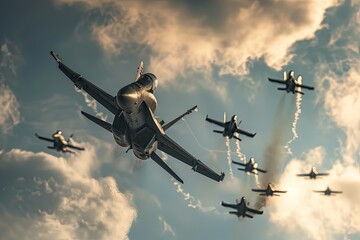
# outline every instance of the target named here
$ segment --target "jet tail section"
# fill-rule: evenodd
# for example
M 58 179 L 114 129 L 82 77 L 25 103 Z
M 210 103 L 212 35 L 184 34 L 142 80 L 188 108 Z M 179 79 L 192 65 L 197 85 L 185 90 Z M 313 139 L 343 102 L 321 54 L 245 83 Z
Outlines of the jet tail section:
M 98 125 L 105 129 L 111 133 L 113 133 L 112 128 L 112 124 L 109 123 L 104 121 L 89 114 L 85 112 L 81 111 L 82 114 L 87 118 Z

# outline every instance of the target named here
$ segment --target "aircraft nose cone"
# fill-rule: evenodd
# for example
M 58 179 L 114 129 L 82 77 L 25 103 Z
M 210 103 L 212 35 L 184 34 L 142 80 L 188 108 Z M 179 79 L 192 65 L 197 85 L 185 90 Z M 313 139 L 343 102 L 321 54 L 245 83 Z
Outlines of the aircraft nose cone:
M 127 86 L 119 90 L 116 100 L 118 105 L 123 109 L 128 109 L 132 107 L 134 105 L 138 103 L 139 99 L 139 95 L 138 91 L 131 86 Z

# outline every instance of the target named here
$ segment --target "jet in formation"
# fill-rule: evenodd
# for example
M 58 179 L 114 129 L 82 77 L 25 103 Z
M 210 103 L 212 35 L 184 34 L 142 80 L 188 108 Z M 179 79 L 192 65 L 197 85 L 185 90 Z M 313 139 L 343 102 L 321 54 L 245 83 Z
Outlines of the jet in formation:
M 315 178 L 322 176 L 326 176 L 330 174 L 328 173 L 318 173 L 315 167 L 312 167 L 310 172 L 309 173 L 301 174 L 297 174 L 297 176 L 302 177 L 309 177 L 311 179 L 317 179 Z
M 308 86 L 302 84 L 302 77 L 300 74 L 295 81 L 295 74 L 293 70 L 292 70 L 287 74 L 285 70 L 283 74 L 283 76 L 284 80 L 280 80 L 276 79 L 268 78 L 269 81 L 285 85 L 287 85 L 283 88 L 276 88 L 279 90 L 286 91 L 287 93 L 292 92 L 293 94 L 298 93 L 304 95 L 304 94 L 305 93 L 301 92 L 301 88 L 307 89 L 310 90 L 314 90 L 314 87 Z
M 48 146 L 49 149 L 52 149 L 66 153 L 70 153 L 74 154 L 75 152 L 69 149 L 70 148 L 77 150 L 82 150 L 80 151 L 86 150 L 82 147 L 80 147 L 74 146 L 69 143 L 70 142 L 70 138 L 74 135 L 72 133 L 67 140 L 65 138 L 60 130 L 58 130 L 53 134 L 52 135 L 52 139 L 40 136 L 36 133 L 35 134 L 39 139 L 54 143 L 53 144 L 53 146 Z
M 269 183 L 266 189 L 252 189 L 252 191 L 256 192 L 260 192 L 259 196 L 280 196 L 280 195 L 276 193 L 285 193 L 288 191 L 284 191 L 276 190 L 272 184 L 270 183 Z
M 255 133 L 251 133 L 238 128 L 238 126 L 241 122 L 241 120 L 238 125 L 237 123 L 237 116 L 235 115 L 233 115 L 230 121 L 226 121 L 226 116 L 224 113 L 224 122 L 222 122 L 209 118 L 208 115 L 207 115 L 205 120 L 209 122 L 224 128 L 223 131 L 215 130 L 213 130 L 213 132 L 222 134 L 225 138 L 226 136 L 230 138 L 230 139 L 233 137 L 238 140 L 241 141 L 241 139 L 235 134 L 241 134 L 252 138 L 257 134 Z
M 238 168 L 238 170 L 243 171 L 247 173 L 251 173 L 257 175 L 258 175 L 258 172 L 266 173 L 267 171 L 261 169 L 256 166 L 259 164 L 255 163 L 254 158 L 250 158 L 249 162 L 245 163 L 235 162 L 237 161 L 232 161 L 232 163 L 245 167 L 246 168 Z
M 324 195 L 329 196 L 337 194 L 341 194 L 343 192 L 341 191 L 335 191 L 331 190 L 328 186 L 326 189 L 327 190 L 321 191 L 313 191 L 319 193 L 323 193 Z
M 248 207 L 249 203 L 248 201 L 247 203 L 245 197 L 242 197 L 240 201 L 240 203 L 238 199 L 236 199 L 236 204 L 232 204 L 221 202 L 221 205 L 225 207 L 236 209 L 236 211 L 230 211 L 229 214 L 232 214 L 237 216 L 238 218 L 241 217 L 246 218 L 244 217 L 252 218 L 254 217 L 246 212 L 249 212 L 255 214 L 263 214 L 263 211 L 258 210 L 254 209 Z
M 117 144 L 123 147 L 127 147 L 133 150 L 134 155 L 141 160 L 145 160 L 150 158 L 166 171 L 179 182 L 183 183 L 182 179 L 160 158 L 156 152 L 157 149 L 191 166 L 193 170 L 216 181 L 223 181 L 225 173 L 218 174 L 208 167 L 201 161 L 197 159 L 189 153 L 168 136 L 165 132 L 167 130 L 186 115 L 191 113 L 196 107 L 190 109 L 186 112 L 173 120 L 167 123 L 163 121 L 158 121 L 154 114 L 157 106 L 157 101 L 154 92 L 158 85 L 158 81 L 156 77 L 153 73 L 147 73 L 143 74 L 143 64 L 141 63 L 137 71 L 135 81 L 125 86 L 119 90 L 116 96 L 111 95 L 84 78 L 84 77 L 72 70 L 64 64 L 57 54 L 50 52 L 58 64 L 59 69 L 74 83 L 77 88 L 85 91 L 114 115 L 113 124 L 109 123 L 82 111 L 81 112 L 85 117 L 106 130 L 112 134 Z

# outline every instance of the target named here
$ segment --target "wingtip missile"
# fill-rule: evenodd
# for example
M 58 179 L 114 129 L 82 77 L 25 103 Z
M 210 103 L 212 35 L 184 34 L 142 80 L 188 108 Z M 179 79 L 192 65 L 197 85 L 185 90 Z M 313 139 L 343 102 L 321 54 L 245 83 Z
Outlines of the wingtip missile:
M 60 59 L 59 55 L 52 51 L 50 51 L 50 53 L 55 60 L 59 63 L 61 62 L 61 57 Z

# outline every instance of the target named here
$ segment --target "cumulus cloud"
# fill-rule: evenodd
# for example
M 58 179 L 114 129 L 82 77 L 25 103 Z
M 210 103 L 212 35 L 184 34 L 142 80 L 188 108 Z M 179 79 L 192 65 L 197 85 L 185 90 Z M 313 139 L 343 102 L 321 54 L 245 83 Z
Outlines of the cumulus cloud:
M 0 46 L 0 106 L 3 108 L 0 112 L 0 128 L 3 134 L 7 134 L 15 126 L 20 123 L 20 118 L 19 103 L 15 95 L 11 89 L 6 83 L 7 79 L 15 76 L 16 72 L 16 66 L 15 62 L 17 58 L 18 52 L 17 48 L 13 43 L 6 39 Z
M 313 37 L 315 31 L 322 27 L 321 23 L 326 9 L 337 4 L 338 0 L 298 1 L 285 0 L 263 1 L 210 1 L 207 9 L 216 9 L 216 11 L 205 11 L 201 8 L 193 7 L 194 3 L 175 3 L 171 1 L 120 1 L 108 0 L 104 1 L 94 0 L 87 1 L 75 0 L 56 0 L 60 4 L 71 4 L 80 3 L 89 11 L 98 11 L 102 17 L 91 22 L 91 32 L 94 38 L 106 53 L 111 56 L 120 54 L 125 50 L 134 51 L 138 54 L 146 50 L 150 50 L 150 70 L 155 72 L 162 81 L 168 83 L 174 83 L 174 79 L 180 76 L 189 78 L 189 74 L 196 73 L 201 73 L 201 77 L 191 78 L 192 83 L 198 83 L 216 90 L 220 96 L 225 93 L 226 86 L 213 81 L 211 76 L 216 66 L 220 75 L 230 74 L 236 76 L 242 76 L 249 72 L 248 65 L 251 60 L 263 58 L 270 67 L 277 69 L 290 62 L 293 56 L 288 54 L 288 50 L 297 41 Z M 185 81 L 175 83 L 186 88 L 195 86 Z
M 11 152 L 0 152 L 0 187 L 1 191 L 0 206 L 1 217 L 0 222 L 0 227 L 3 239 L 127 239 L 127 234 L 137 214 L 131 202 L 131 195 L 126 195 L 120 192 L 114 179 L 110 177 L 95 179 L 78 173 L 78 169 L 70 166 L 64 158 L 58 158 L 45 153 L 36 153 L 12 148 Z
M 360 206 L 359 208 L 360 195 L 357 191 L 360 181 L 360 176 L 357 169 L 354 165 L 350 166 L 344 166 L 343 162 L 339 160 L 333 165 L 331 169 L 326 171 L 331 175 L 315 180 L 303 179 L 296 176 L 296 174 L 309 171 L 312 166 L 320 165 L 324 161 L 325 151 L 323 147 L 318 147 L 309 151 L 306 155 L 304 160 L 293 158 L 287 165 L 279 181 L 282 186 L 286 186 L 288 192 L 275 200 L 270 200 L 268 207 L 271 221 L 275 222 L 285 232 L 291 233 L 292 239 L 296 236 L 300 239 L 333 239 L 337 236 L 344 236 L 344 239 L 352 234 L 360 234 Z M 325 190 L 328 185 L 333 190 L 339 190 L 344 192 L 336 196 L 325 196 L 321 194 L 312 192 L 314 190 Z

